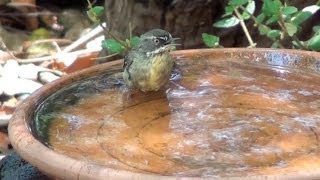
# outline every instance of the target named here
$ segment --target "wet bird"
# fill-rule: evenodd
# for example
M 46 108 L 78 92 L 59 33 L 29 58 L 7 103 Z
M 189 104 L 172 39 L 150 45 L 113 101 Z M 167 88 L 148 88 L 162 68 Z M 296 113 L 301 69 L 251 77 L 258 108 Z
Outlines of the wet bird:
M 174 64 L 174 62 L 169 52 L 177 45 L 174 41 L 180 38 L 173 38 L 171 34 L 165 30 L 159 29 L 153 29 L 140 36 L 140 41 L 136 48 L 132 49 L 125 58 L 124 65 L 123 79 L 129 88 L 133 88 L 138 89 L 144 92 L 151 91 L 157 91 L 168 82 L 172 72 Z

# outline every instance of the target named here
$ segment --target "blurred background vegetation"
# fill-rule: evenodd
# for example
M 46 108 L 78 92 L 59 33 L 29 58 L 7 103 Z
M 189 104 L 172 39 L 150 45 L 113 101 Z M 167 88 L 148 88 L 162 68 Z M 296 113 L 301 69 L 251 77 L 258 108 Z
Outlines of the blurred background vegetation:
M 278 23 L 281 19 L 286 21 L 283 23 L 291 23 L 293 17 L 296 17 L 305 7 L 319 4 L 318 0 L 269 0 L 265 1 L 261 0 L 201 0 L 194 1 L 188 0 L 139 0 L 131 1 L 127 0 L 111 1 L 106 0 L 105 3 L 107 17 L 112 30 L 120 35 L 124 35 L 128 34 L 128 23 L 132 24 L 133 34 L 140 34 L 154 27 L 159 27 L 167 30 L 175 36 L 182 38 L 182 48 L 194 48 L 205 47 L 201 38 L 203 33 L 212 34 L 220 38 L 220 45 L 227 47 L 246 47 L 251 46 L 240 23 L 230 24 L 230 22 L 225 21 L 215 25 L 219 20 L 233 17 L 238 19 L 235 9 L 242 15 L 245 10 L 249 10 L 255 18 L 262 14 L 266 16 L 261 24 L 268 27 L 257 27 L 257 22 L 249 16 L 244 17 L 246 27 L 256 47 L 277 47 L 273 38 L 280 38 L 282 48 L 293 48 L 291 36 L 287 36 L 287 32 L 283 31 Z M 294 37 L 302 41 L 306 41 L 313 37 L 316 33 L 311 28 L 320 24 L 320 12 L 316 9 L 308 18 L 308 14 L 301 15 L 306 19 L 299 18 L 302 22 L 298 24 Z M 284 33 L 279 33 L 275 31 L 269 35 L 265 34 L 261 35 L 263 28 L 265 31 L 274 30 L 279 30 Z M 292 28 L 292 23 L 287 25 Z

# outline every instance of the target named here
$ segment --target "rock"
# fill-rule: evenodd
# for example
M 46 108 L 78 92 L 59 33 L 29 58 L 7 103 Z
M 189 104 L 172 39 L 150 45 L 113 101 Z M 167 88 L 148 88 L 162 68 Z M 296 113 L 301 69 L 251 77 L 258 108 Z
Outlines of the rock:
M 7 60 L 3 68 L 2 73 L 2 77 L 7 78 L 16 78 L 18 77 L 19 65 L 17 61 L 15 60 Z
M 31 80 L 26 79 L 14 78 L 7 78 L 1 77 L 0 80 L 0 87 L 3 87 L 3 94 L 10 96 L 13 96 L 17 94 L 30 94 L 32 93 L 43 85 L 39 83 Z
M 9 99 L 4 102 L 3 101 L 2 107 L 15 108 L 18 102 L 16 98 L 13 97 Z
M 0 37 L 2 37 L 3 41 L 9 50 L 16 51 L 20 52 L 22 50 L 22 46 L 25 41 L 28 40 L 28 35 L 25 33 L 21 31 L 8 31 L 4 29 L 4 28 L 0 26 Z
M 53 81 L 61 77 L 57 76 L 50 72 L 42 72 L 40 73 L 39 74 L 39 80 L 43 83 L 45 84 Z
M 38 28 L 31 33 L 28 44 L 25 48 L 26 48 L 25 51 L 28 55 L 27 58 L 35 58 L 50 55 L 52 55 L 56 53 L 58 49 L 57 48 L 53 41 L 41 42 L 43 40 L 49 39 L 53 37 L 53 36 L 47 29 L 43 28 Z
M 10 153 L 12 148 L 11 149 L 10 141 L 7 134 L 1 131 L 0 132 L 0 148 L 1 154 L 8 154 Z
M 2 104 L 0 110 L 0 127 L 3 127 L 8 125 L 9 123 L 9 121 L 13 113 L 16 108 L 18 101 L 15 97 L 8 97 L 7 95 L 5 98 L 3 94 L 1 97 Z M 0 135 L 0 151 L 2 151 L 1 148 L 1 132 Z
M 18 103 L 18 101 L 15 97 L 2 95 L 0 97 L 1 102 L 0 115 L 0 127 L 4 127 L 8 125 L 10 119 Z M 0 134 L 0 151 L 3 152 L 3 148 L 1 142 L 1 132 Z
M 29 94 L 18 94 L 20 95 L 16 95 L 16 100 L 17 98 L 18 102 L 22 102 L 24 100 L 31 95 Z
M 91 23 L 90 22 L 86 14 L 78 10 L 74 9 L 65 9 L 61 14 L 59 18 L 59 22 L 64 26 L 66 32 L 65 33 L 65 38 L 67 39 L 74 40 L 78 39 L 85 29 L 89 27 Z
M 91 50 L 94 51 L 98 51 L 102 50 L 101 42 L 106 38 L 103 36 L 98 36 L 98 37 L 90 41 L 86 44 L 86 48 Z
M 15 108 L 10 107 L 2 106 L 0 110 L 0 127 L 2 127 L 7 126 L 12 115 L 15 109 Z
M 0 179 L 5 180 L 11 180 L 15 179 L 20 180 L 33 180 L 31 179 L 44 180 L 49 179 L 48 177 L 44 175 L 36 168 L 24 160 L 15 152 L 3 158 L 0 162 Z
M 71 65 L 72 63 L 73 65 L 73 62 L 77 60 L 78 56 L 76 54 L 72 53 L 67 53 L 62 52 L 58 53 L 56 57 L 57 61 L 57 62 L 61 62 L 67 67 Z
M 4 66 L 0 65 L 0 78 L 2 76 L 3 72 L 3 67 Z
M 46 56 L 55 54 L 58 51 L 52 42 L 45 42 L 43 43 L 33 43 L 26 49 L 27 55 L 28 53 L 28 58 L 34 58 Z
M 26 64 L 28 65 L 23 65 L 19 66 L 19 70 L 18 72 L 19 78 L 25 79 L 36 80 L 37 80 L 38 76 L 38 74 L 40 71 L 44 71 L 46 69 L 38 66 L 33 65 L 35 64 Z
M 35 167 L 28 163 L 29 164 L 23 165 L 25 166 L 20 167 L 15 171 L 14 176 L 15 176 L 17 180 L 50 180 L 50 178 L 49 178 L 43 174 Z M 4 176 L 3 180 L 11 180 L 12 176 L 13 175 L 8 175 L 10 176 Z

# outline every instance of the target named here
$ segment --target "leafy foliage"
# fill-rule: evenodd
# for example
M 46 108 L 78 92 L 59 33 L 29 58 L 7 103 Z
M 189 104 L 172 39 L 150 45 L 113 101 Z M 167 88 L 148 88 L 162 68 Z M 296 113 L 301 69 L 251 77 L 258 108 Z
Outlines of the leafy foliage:
M 267 37 L 271 38 L 272 39 L 276 39 L 280 37 L 281 35 L 281 31 L 279 30 L 269 30 L 267 33 Z
M 114 54 L 119 54 L 125 51 L 126 49 L 121 43 L 114 39 L 106 39 L 102 41 L 102 47 L 108 51 L 109 53 Z M 130 45 L 130 47 L 136 47 L 140 41 L 140 38 L 136 36 L 135 36 L 131 38 L 132 39 L 128 41 Z
M 239 24 L 240 20 L 236 17 L 233 16 L 233 17 L 223 19 L 213 24 L 214 27 L 223 28 L 227 28 L 235 26 Z
M 138 36 L 134 36 L 133 38 L 132 36 L 130 43 L 132 48 L 133 48 L 137 47 L 138 43 L 139 45 L 140 39 Z
M 282 4 L 280 0 L 264 0 L 263 2 L 262 11 L 266 16 L 270 17 L 274 16 L 278 16 L 281 8 L 282 6 Z
M 315 36 L 308 41 L 308 48 L 312 50 L 319 51 L 320 51 L 320 34 L 319 34 Z
M 31 35 L 29 39 L 30 41 L 34 41 L 43 39 L 47 39 L 51 37 L 49 36 L 51 36 L 49 31 L 47 29 L 43 28 L 39 28 L 35 30 L 31 33 Z
M 106 49 L 111 55 L 109 57 L 113 56 L 114 55 L 120 54 L 130 49 L 135 47 L 139 44 L 140 38 L 136 36 L 131 37 L 131 33 L 130 31 L 130 38 L 128 39 L 122 40 L 114 35 L 110 30 L 103 26 L 101 22 L 105 10 L 103 6 L 92 6 L 92 5 L 89 0 L 87 0 L 89 8 L 90 9 L 86 12 L 90 20 L 94 22 L 99 23 L 101 27 L 105 30 L 105 34 L 111 38 L 104 39 L 101 43 L 102 48 Z M 131 30 L 129 24 L 129 29 Z
M 297 12 L 298 10 L 296 7 L 292 6 L 285 6 L 282 10 L 284 11 L 282 13 L 287 16 L 288 16 Z
M 108 52 L 113 54 L 114 53 L 121 53 L 124 49 L 124 48 L 119 42 L 114 39 L 106 39 L 102 41 L 102 46 L 103 48 L 108 50 Z
M 244 13 L 243 11 L 242 17 L 245 21 L 246 20 L 250 19 L 250 15 L 252 15 L 254 13 L 255 9 L 255 1 L 249 1 L 246 7 L 246 11 Z
M 91 21 L 95 22 L 99 22 L 102 17 L 104 13 L 104 7 L 102 6 L 96 6 L 91 8 L 87 11 L 87 15 Z
M 205 33 L 203 33 L 202 36 L 202 38 L 205 44 L 209 47 L 215 47 L 219 46 L 219 37 Z
M 229 5 L 234 6 L 238 6 L 246 4 L 248 1 L 249 0 L 230 0 L 229 3 Z
M 252 21 L 254 22 L 259 31 L 260 35 L 266 36 L 273 41 L 272 47 L 283 47 L 281 42 L 286 39 L 292 39 L 292 48 L 296 48 L 308 50 L 320 51 L 320 26 L 313 27 L 314 33 L 310 39 L 306 41 L 299 40 L 297 35 L 299 34 L 302 28 L 302 24 L 320 9 L 319 4 L 308 6 L 300 10 L 296 7 L 289 5 L 287 1 L 275 0 L 263 0 L 262 8 L 260 12 L 255 12 L 255 0 L 230 0 L 225 8 L 225 13 L 222 17 L 222 19 L 214 23 L 213 26 L 219 28 L 228 28 L 236 26 L 240 24 L 251 46 L 255 46 L 255 44 L 247 29 L 246 24 L 241 22 Z M 202 36 L 203 42 L 209 47 L 218 47 L 219 38 L 215 36 L 204 33 Z

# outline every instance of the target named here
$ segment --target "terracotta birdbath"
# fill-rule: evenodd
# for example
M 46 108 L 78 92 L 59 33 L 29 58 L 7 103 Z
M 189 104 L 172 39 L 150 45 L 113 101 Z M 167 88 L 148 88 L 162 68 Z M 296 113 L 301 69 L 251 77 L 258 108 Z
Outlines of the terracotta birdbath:
M 99 65 L 64 77 L 45 86 L 34 93 L 17 108 L 9 125 L 9 136 L 15 150 L 26 160 L 46 174 L 57 179 L 145 179 L 210 178 L 272 179 L 305 178 L 315 179 L 320 178 L 320 150 L 319 146 L 320 120 L 320 53 L 292 50 L 258 49 L 239 49 L 205 49 L 177 51 L 173 53 L 177 67 L 167 85 L 157 92 L 144 93 L 127 89 L 121 78 L 121 60 Z

